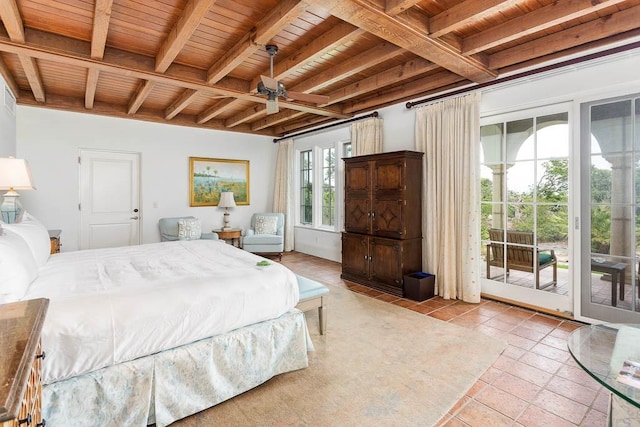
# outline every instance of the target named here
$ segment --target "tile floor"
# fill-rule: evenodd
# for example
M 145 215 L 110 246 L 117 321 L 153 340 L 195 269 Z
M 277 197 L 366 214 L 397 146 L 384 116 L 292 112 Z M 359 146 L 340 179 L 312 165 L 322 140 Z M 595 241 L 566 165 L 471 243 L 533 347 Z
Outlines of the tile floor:
M 284 255 L 282 262 L 295 272 L 320 281 L 345 288 L 429 316 L 490 335 L 503 338 L 508 342 L 508 347 L 490 368 L 445 417 L 440 421 L 439 425 L 451 427 L 464 426 L 605 426 L 609 393 L 577 366 L 567 350 L 566 337 L 583 324 L 484 299 L 478 304 L 470 304 L 436 297 L 420 303 L 373 290 L 367 287 L 340 279 L 340 264 L 300 253 L 293 253 Z

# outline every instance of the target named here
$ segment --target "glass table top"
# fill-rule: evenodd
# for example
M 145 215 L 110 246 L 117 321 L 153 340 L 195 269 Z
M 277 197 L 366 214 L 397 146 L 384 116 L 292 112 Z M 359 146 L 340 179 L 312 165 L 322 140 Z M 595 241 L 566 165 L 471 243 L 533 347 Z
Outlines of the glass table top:
M 602 385 L 618 396 L 640 409 L 640 388 L 627 385 L 618 381 L 617 378 L 625 360 L 640 362 L 640 324 L 604 324 L 602 325 L 586 325 L 572 332 L 568 339 L 568 348 L 572 356 L 581 367 Z

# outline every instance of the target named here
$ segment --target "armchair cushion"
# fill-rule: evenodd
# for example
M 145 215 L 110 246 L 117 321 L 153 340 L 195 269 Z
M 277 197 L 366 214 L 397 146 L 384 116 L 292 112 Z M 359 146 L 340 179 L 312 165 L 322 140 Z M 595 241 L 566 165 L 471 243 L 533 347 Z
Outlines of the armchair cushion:
M 200 220 L 196 218 L 180 218 L 178 221 L 178 240 L 195 240 L 200 239 L 202 233 L 201 228 Z
M 274 216 L 256 215 L 254 228 L 255 234 L 270 234 L 275 235 L 277 232 L 277 227 L 278 217 Z

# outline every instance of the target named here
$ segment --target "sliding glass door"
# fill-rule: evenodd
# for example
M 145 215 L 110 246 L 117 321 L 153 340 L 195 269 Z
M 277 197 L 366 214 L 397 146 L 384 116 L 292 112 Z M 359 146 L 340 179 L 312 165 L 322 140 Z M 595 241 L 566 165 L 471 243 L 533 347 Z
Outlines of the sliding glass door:
M 640 237 L 640 95 L 626 97 L 581 104 L 580 118 L 581 125 L 580 134 L 581 192 L 582 196 L 581 209 L 582 226 L 581 239 L 581 316 L 608 322 L 640 323 L 640 291 L 639 287 Z
M 569 155 L 570 141 L 568 105 L 558 105 L 496 117 L 483 118 L 481 125 L 481 217 L 483 293 L 497 297 L 566 314 L 571 312 L 571 273 L 569 259 Z

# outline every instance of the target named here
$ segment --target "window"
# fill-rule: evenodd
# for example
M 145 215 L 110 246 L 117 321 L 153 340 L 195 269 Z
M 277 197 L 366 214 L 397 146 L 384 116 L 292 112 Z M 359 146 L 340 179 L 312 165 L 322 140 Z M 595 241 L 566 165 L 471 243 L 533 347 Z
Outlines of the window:
M 336 177 L 335 164 L 335 148 L 322 149 L 323 166 L 322 170 L 323 180 L 322 205 L 322 225 L 329 226 L 335 226 L 335 181 Z
M 300 204 L 301 208 L 300 213 L 300 222 L 303 224 L 312 224 L 313 218 L 313 188 L 312 184 L 313 170 L 313 159 L 311 150 L 310 150 L 300 152 Z
M 305 147 L 299 153 L 299 183 L 299 204 L 300 208 L 298 224 L 315 228 L 335 231 L 341 227 L 342 217 L 342 191 L 341 187 L 343 166 L 341 159 L 345 157 L 351 157 L 351 142 L 340 141 L 315 145 L 311 147 Z

